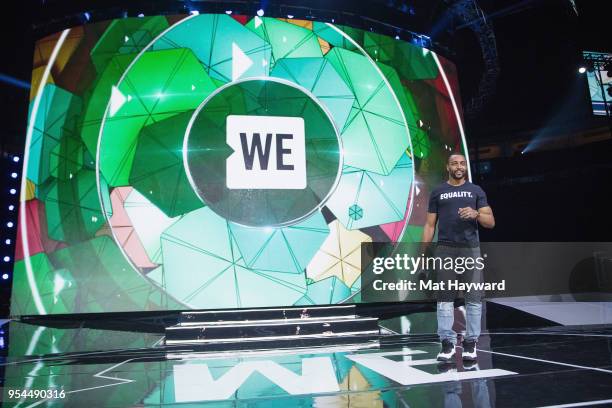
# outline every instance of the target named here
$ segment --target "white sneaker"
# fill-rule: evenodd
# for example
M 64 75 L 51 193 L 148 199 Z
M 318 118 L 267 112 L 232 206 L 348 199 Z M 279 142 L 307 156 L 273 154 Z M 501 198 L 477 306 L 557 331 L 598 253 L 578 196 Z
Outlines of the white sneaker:
M 464 340 L 462 344 L 463 345 L 462 354 L 462 360 L 475 361 L 477 358 L 476 341 L 470 340 Z
M 455 345 L 450 341 L 446 339 L 444 339 L 441 344 L 441 349 L 437 356 L 437 360 L 440 361 L 445 362 L 449 361 L 453 359 L 455 355 Z

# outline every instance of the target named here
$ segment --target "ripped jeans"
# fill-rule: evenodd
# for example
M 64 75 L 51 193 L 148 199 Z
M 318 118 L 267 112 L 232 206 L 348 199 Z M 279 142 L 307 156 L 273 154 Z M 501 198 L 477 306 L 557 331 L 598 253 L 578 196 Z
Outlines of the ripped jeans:
M 437 331 L 440 341 L 446 339 L 450 341 L 455 345 L 457 341 L 457 333 L 452 329 L 454 321 L 454 302 L 437 302 L 437 315 L 438 331 Z M 477 341 L 481 331 L 482 302 L 466 301 L 466 334 L 465 339 L 470 340 Z
M 457 290 L 446 289 L 438 291 L 437 296 L 437 312 L 438 334 L 441 341 L 445 339 L 449 340 L 455 345 L 457 341 L 457 333 L 452 329 L 454 321 L 454 306 L 453 302 L 457 295 Z M 465 339 L 470 340 L 477 341 L 481 331 L 482 301 L 485 292 L 479 290 L 472 290 L 464 294 L 466 310 L 466 334 Z M 458 273 L 453 270 L 441 269 L 437 270 L 437 277 L 438 281 L 448 283 L 449 280 L 454 280 L 466 283 L 478 283 L 483 282 L 483 269 L 477 267 Z M 443 244 L 438 244 L 435 251 L 436 256 L 442 258 L 476 258 L 481 256 L 480 247 L 467 247 L 447 246 Z

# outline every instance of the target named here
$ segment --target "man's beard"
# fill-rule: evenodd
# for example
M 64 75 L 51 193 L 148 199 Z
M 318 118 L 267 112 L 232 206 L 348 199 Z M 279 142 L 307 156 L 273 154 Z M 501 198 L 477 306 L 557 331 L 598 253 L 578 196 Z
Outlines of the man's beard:
M 457 180 L 461 180 L 465 178 L 465 172 L 461 172 L 461 176 L 456 176 L 455 172 L 449 172 L 450 176 L 454 179 Z

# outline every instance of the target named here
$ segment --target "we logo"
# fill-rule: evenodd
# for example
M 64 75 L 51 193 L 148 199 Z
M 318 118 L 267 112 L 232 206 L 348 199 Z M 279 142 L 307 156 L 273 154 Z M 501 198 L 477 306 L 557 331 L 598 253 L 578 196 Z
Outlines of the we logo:
M 226 160 L 226 184 L 228 189 L 305 189 L 307 185 L 305 139 L 304 119 L 296 117 L 229 115 L 226 120 L 226 142 L 234 151 Z

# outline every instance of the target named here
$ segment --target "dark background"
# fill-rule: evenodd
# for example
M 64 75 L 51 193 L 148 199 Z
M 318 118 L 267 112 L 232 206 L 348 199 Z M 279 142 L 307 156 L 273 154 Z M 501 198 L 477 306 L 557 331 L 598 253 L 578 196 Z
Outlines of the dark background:
M 612 18 L 604 10 L 605 1 L 576 0 L 577 15 L 570 0 L 477 0 L 493 27 L 499 60 L 499 73 L 495 92 L 480 111 L 466 116 L 465 126 L 468 145 L 472 151 L 473 180 L 485 189 L 496 217 L 496 229 L 481 232 L 481 239 L 488 241 L 609 241 L 612 222 L 608 200 L 612 174 L 612 144 L 610 119 L 592 116 L 586 77 L 577 73 L 583 50 L 612 52 Z M 203 11 L 220 12 L 231 7 L 241 7 L 252 14 L 258 7 L 266 7 L 266 15 L 274 15 L 295 7 L 295 18 L 313 17 L 321 19 L 336 16 L 337 22 L 364 26 L 370 22 L 362 16 L 420 33 L 438 32 L 432 39 L 440 43 L 436 49 L 456 63 L 464 107 L 476 95 L 484 64 L 477 37 L 469 26 L 465 27 L 448 17 L 448 9 L 455 1 L 436 0 L 308 1 L 222 3 L 206 1 L 98 1 L 27 0 L 10 3 L 12 8 L 4 10 L 0 74 L 0 105 L 2 116 L 0 131 L 0 182 L 2 206 L 0 211 L 1 257 L 14 255 L 12 245 L 4 245 L 6 237 L 14 241 L 15 228 L 7 228 L 8 219 L 17 224 L 16 214 L 7 210 L 8 203 L 17 204 L 16 197 L 7 193 L 11 187 L 19 188 L 18 180 L 9 179 L 13 169 L 21 173 L 20 165 L 9 161 L 14 154 L 21 156 L 24 146 L 27 119 L 29 90 L 23 85 L 30 80 L 34 41 L 45 35 L 82 22 L 82 12 L 92 10 L 93 21 L 116 17 L 125 9 L 130 17 L 143 10 L 147 15 L 156 14 L 155 7 L 200 7 Z M 518 142 L 528 143 L 543 137 L 560 141 L 555 148 L 547 150 L 537 148 L 522 155 L 511 147 Z M 484 145 L 501 145 L 503 153 L 499 158 L 481 159 L 476 152 Z M 0 280 L 0 316 L 6 314 L 9 280 Z M 578 145 L 574 141 L 576 134 L 595 133 L 602 141 Z M 11 273 L 12 262 L 2 262 L 0 273 Z M 389 33 L 387 28 L 376 26 L 376 31 Z M 483 162 L 489 170 L 481 171 Z

